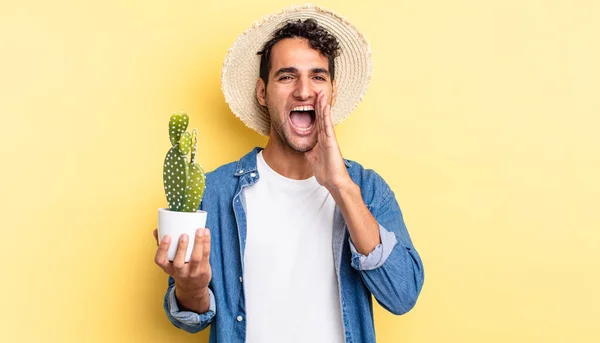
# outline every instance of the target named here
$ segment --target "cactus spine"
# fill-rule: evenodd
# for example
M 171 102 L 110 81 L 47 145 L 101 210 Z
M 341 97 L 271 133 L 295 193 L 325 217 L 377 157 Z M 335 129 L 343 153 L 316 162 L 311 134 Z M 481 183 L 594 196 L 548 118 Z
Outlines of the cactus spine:
M 184 212 L 195 212 L 198 208 L 201 201 L 205 188 L 205 175 L 202 168 L 196 161 L 197 133 L 196 129 L 193 129 L 192 133 L 186 132 L 187 127 L 189 123 L 189 118 L 186 113 L 180 112 L 172 115 L 169 122 L 169 134 L 172 147 L 167 154 L 164 162 L 163 171 L 163 181 L 169 209 L 173 211 Z M 191 151 L 191 157 L 188 163 L 187 156 Z

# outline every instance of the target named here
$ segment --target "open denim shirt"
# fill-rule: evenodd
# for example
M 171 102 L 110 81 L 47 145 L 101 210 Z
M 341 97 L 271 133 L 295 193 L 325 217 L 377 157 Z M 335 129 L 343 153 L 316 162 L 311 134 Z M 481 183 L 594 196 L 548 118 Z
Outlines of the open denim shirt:
M 421 258 L 415 249 L 405 226 L 401 211 L 393 192 L 383 179 L 376 172 L 364 168 L 356 162 L 344 160 L 351 179 L 360 187 L 364 202 L 379 224 L 381 243 L 367 256 L 358 253 L 351 241 L 346 224 L 339 208 L 335 207 L 332 248 L 338 284 L 345 338 L 345 342 L 362 343 L 375 342 L 375 337 L 371 294 L 387 310 L 398 315 L 408 312 L 415 304 L 423 284 L 424 274 Z M 263 149 L 257 147 L 238 161 L 224 165 L 206 175 L 206 188 L 200 209 L 208 212 L 207 226 L 211 231 L 211 243 L 210 262 L 212 269 L 212 278 L 209 285 L 210 303 L 209 311 L 202 314 L 180 310 L 175 297 L 174 279 L 169 277 L 168 288 L 164 298 L 164 308 L 168 318 L 176 327 L 195 333 L 211 325 L 210 342 L 245 343 L 246 328 L 243 277 L 243 261 L 247 228 L 245 208 L 244 188 L 255 184 L 261 178 L 257 171 L 256 154 Z

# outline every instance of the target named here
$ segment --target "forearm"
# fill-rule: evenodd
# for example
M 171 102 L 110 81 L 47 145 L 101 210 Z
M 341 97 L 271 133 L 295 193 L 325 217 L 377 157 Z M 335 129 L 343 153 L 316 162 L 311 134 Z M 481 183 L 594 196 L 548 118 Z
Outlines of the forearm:
M 400 242 L 391 252 L 385 263 L 379 267 L 374 269 L 361 271 L 363 281 L 378 302 L 386 309 L 392 313 L 399 315 L 407 312 L 414 307 L 416 303 L 424 282 L 424 276 L 423 265 L 419 255 L 413 247 L 408 247 Z
M 379 225 L 366 206 L 362 198 L 360 187 L 350 179 L 342 185 L 330 188 L 330 192 L 341 212 L 348 227 L 351 239 L 358 252 L 366 256 L 378 246 L 381 242 L 379 230 Z
M 210 298 L 208 288 L 206 288 L 202 291 L 190 290 L 187 289 L 176 282 L 175 285 L 175 296 L 179 305 L 181 310 L 189 311 L 194 312 L 200 314 L 204 313 L 208 311 L 210 306 Z

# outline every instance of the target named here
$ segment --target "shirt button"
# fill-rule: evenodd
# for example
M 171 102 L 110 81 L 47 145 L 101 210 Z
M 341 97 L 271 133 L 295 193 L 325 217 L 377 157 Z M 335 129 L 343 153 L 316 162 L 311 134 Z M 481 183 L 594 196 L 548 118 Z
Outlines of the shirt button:
M 245 171 L 242 169 L 238 171 L 240 172 L 238 173 L 243 173 Z
M 237 321 L 240 322 L 243 320 L 242 316 L 237 316 Z
M 241 277 L 239 277 L 239 281 L 242 282 L 243 282 L 243 278 Z
M 252 177 L 255 177 L 256 175 L 257 174 L 253 172 L 249 175 Z

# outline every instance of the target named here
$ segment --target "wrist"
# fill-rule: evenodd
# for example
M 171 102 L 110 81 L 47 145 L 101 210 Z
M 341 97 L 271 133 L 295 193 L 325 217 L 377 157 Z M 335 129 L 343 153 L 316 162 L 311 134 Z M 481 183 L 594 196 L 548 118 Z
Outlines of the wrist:
M 189 288 L 185 287 L 180 284 L 176 283 L 175 286 L 175 297 L 180 307 L 180 310 L 196 312 L 197 313 L 203 313 L 207 311 L 209 307 L 210 301 L 210 295 L 207 287 L 199 289 Z
M 187 287 L 180 283 L 176 282 L 175 285 L 176 292 L 177 294 L 187 298 L 200 298 L 204 296 L 208 296 L 208 287 L 199 288 L 197 287 Z
M 358 185 L 354 183 L 350 177 L 348 177 L 348 178 L 334 184 L 330 185 L 326 187 L 332 195 L 332 196 L 337 197 L 335 198 L 340 197 L 345 194 L 349 194 L 354 192 L 359 191 L 359 189 Z

